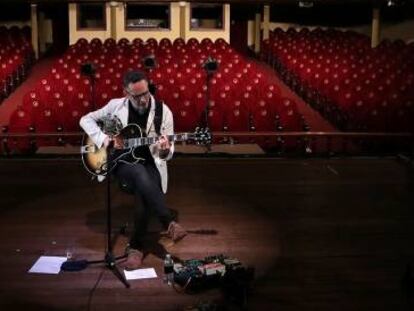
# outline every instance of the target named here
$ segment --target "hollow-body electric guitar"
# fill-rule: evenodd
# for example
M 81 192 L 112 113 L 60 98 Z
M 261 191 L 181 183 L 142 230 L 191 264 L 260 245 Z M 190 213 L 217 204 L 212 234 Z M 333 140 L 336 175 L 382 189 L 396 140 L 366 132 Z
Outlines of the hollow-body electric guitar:
M 145 160 L 135 155 L 135 149 L 144 146 L 148 146 L 157 143 L 161 136 L 149 137 L 144 136 L 144 133 L 138 125 L 134 124 L 129 124 L 121 129 L 114 129 L 107 131 L 101 124 L 101 129 L 107 134 L 113 136 L 119 136 L 123 142 L 123 149 L 112 149 L 111 153 L 103 145 L 100 149 L 95 145 L 89 136 L 85 134 L 82 141 L 81 152 L 82 160 L 86 170 L 91 174 L 95 176 L 103 175 L 104 176 L 108 173 L 108 169 L 112 170 L 119 162 L 137 163 Z M 196 128 L 195 133 L 184 133 L 169 135 L 165 135 L 170 142 L 192 140 L 196 142 L 196 144 L 209 144 L 211 141 L 211 134 L 208 129 Z

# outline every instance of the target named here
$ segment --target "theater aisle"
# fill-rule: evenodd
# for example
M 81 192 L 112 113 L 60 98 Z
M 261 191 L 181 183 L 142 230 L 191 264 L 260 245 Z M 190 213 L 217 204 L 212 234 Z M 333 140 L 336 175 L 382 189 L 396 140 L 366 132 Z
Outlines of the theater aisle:
M 258 66 L 260 66 L 265 73 L 268 74 L 269 78 L 273 83 L 277 84 L 280 88 L 282 97 L 290 98 L 296 102 L 298 110 L 304 117 L 310 128 L 310 131 L 314 131 L 333 132 L 337 131 L 336 127 L 333 125 L 309 105 L 300 97 L 285 84 L 269 66 L 261 62 L 257 62 Z

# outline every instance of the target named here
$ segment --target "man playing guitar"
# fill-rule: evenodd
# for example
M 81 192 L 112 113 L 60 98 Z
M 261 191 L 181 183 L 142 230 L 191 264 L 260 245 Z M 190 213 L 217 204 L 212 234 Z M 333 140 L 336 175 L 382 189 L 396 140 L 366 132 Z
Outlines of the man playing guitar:
M 123 139 L 119 135 L 112 136 L 105 134 L 98 125 L 98 121 L 109 115 L 118 118 L 124 127 L 128 124 L 136 124 L 150 137 L 159 135 L 159 139 L 155 144 L 136 147 L 129 156 L 141 160 L 133 162 L 125 159 L 119 161 L 112 172 L 121 182 L 125 183 L 131 187 L 139 202 L 144 204 L 136 204 L 134 220 L 134 231 L 127 248 L 127 259 L 125 263 L 125 269 L 132 270 L 139 268 L 142 264 L 143 256 L 143 237 L 146 232 L 150 209 L 155 212 L 170 238 L 174 241 L 182 239 L 188 233 L 173 218 L 165 202 L 164 194 L 167 190 L 167 161 L 172 158 L 174 150 L 174 144 L 168 140 L 167 135 L 172 135 L 174 131 L 173 124 L 173 116 L 171 111 L 164 103 L 157 103 L 149 91 L 147 78 L 144 73 L 137 71 L 128 71 L 123 77 L 123 85 L 125 97 L 113 99 L 105 106 L 82 117 L 79 124 L 98 148 L 112 146 L 117 150 L 122 150 L 124 146 Z M 155 121 L 159 116 L 156 112 L 162 109 L 159 129 Z

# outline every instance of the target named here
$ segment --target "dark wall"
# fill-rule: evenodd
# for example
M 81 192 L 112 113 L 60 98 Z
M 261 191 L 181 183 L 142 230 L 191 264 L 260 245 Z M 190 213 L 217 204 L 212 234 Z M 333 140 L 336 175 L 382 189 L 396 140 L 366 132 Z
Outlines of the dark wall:
M 341 4 L 326 4 L 324 5 L 316 3 L 313 8 L 299 8 L 298 5 L 271 5 L 271 22 L 290 23 L 305 25 L 317 25 L 329 27 L 349 27 L 370 24 L 372 19 L 372 4 L 359 4 L 353 3 L 345 5 Z M 385 6 L 381 7 L 381 23 L 397 23 L 405 20 L 414 19 L 414 4 L 408 2 L 405 6 L 391 8 Z
M 231 19 L 240 21 L 241 20 L 247 20 L 245 21 L 251 20 L 255 18 L 255 13 L 257 12 L 261 13 L 262 11 L 262 7 L 258 5 L 242 5 L 232 4 L 231 7 Z
M 0 22 L 21 21 L 26 21 L 30 20 L 30 4 L 14 4 L 9 3 L 5 4 L 0 4 Z
M 53 36 L 53 44 L 49 51 L 55 53 L 61 53 L 65 51 L 69 45 L 69 29 L 68 8 L 68 4 L 64 2 L 57 4 L 43 4 L 40 6 L 40 10 L 45 13 L 45 18 L 52 20 Z

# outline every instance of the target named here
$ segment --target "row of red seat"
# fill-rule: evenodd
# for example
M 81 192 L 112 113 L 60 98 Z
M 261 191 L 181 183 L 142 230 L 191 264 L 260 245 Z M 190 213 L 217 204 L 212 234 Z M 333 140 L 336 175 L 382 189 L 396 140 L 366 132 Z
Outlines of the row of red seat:
M 409 45 L 400 40 L 392 42 L 385 39 L 376 49 L 371 49 L 369 39 L 365 36 L 352 32 L 343 32 L 335 30 L 301 31 L 297 32 L 291 29 L 285 32 L 277 28 L 271 35 L 269 40 L 264 42 L 262 57 L 272 64 L 286 82 L 310 103 L 341 128 L 351 130 L 386 131 L 414 131 L 414 103 L 414 44 Z
M 203 49 L 212 46 L 228 46 L 228 43 L 224 39 L 220 38 L 216 39 L 214 42 L 209 38 L 205 38 L 200 41 L 196 38 L 190 38 L 187 42 L 181 38 L 177 38 L 173 41 L 168 38 L 164 38 L 158 41 L 154 38 L 150 38 L 145 41 L 140 38 L 136 38 L 131 41 L 126 38 L 122 38 L 117 41 L 112 38 L 105 39 L 103 42 L 100 38 L 95 38 L 90 41 L 84 38 L 80 38 L 73 46 L 69 47 L 69 51 L 81 49 L 86 50 L 90 49 L 94 49 L 111 48 L 116 46 L 121 47 L 135 46 L 136 47 L 147 47 L 158 48 L 156 47 L 177 48 L 199 46 L 203 48 Z
M 0 102 L 5 98 L 25 79 L 28 68 L 33 61 L 33 51 L 30 39 L 30 28 L 26 27 L 22 28 L 16 27 L 7 28 L 3 26 L 0 29 Z
M 157 67 L 147 70 L 149 78 L 156 87 L 155 96 L 169 105 L 175 116 L 175 127 L 177 131 L 192 131 L 202 120 L 206 102 L 207 76 L 202 66 L 209 56 L 214 57 L 219 62 L 219 69 L 209 78 L 210 92 L 210 110 L 208 115 L 210 126 L 213 131 L 274 131 L 278 130 L 301 131 L 307 128 L 305 123 L 294 102 L 290 99 L 282 97 L 279 87 L 270 80 L 256 63 L 248 60 L 236 53 L 223 39 L 214 43 L 208 38 L 199 43 L 194 40 L 184 43 L 180 39 L 169 43 L 163 39 L 158 44 L 150 40 L 144 43 L 138 40 L 127 44 L 124 39 L 116 44 L 110 40 L 103 42 L 94 38 L 89 44 L 82 39 L 69 49 L 53 66 L 49 74 L 40 80 L 36 88 L 25 95 L 22 104 L 15 112 L 10 120 L 9 131 L 14 132 L 26 131 L 30 127 L 35 128 L 37 132 L 53 132 L 57 130 L 72 131 L 79 131 L 78 121 L 81 116 L 92 110 L 103 106 L 112 98 L 123 97 L 122 78 L 125 71 L 132 69 L 143 69 L 143 61 L 147 55 L 142 47 L 150 45 L 154 48 L 149 55 L 155 56 Z M 95 92 L 95 107 L 93 107 L 91 80 L 81 74 L 80 66 L 86 63 L 92 63 L 96 69 Z M 179 60 L 173 56 L 181 48 L 181 56 Z M 37 143 L 51 143 L 47 139 Z M 203 46 L 201 51 L 192 47 Z M 171 51 L 162 47 L 172 47 Z

